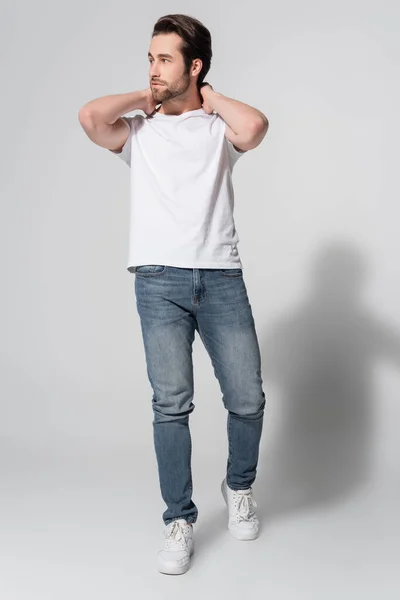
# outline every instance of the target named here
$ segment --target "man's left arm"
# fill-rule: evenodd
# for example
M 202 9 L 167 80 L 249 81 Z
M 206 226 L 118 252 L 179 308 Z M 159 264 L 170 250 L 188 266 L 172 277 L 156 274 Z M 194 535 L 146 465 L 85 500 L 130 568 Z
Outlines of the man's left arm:
M 203 98 L 203 108 L 210 114 L 214 111 L 220 115 L 226 124 L 225 136 L 238 149 L 244 151 L 250 150 L 258 146 L 266 135 L 269 126 L 269 122 L 266 116 L 259 110 L 237 100 L 229 98 L 215 91 L 210 84 L 203 84 L 199 92 Z

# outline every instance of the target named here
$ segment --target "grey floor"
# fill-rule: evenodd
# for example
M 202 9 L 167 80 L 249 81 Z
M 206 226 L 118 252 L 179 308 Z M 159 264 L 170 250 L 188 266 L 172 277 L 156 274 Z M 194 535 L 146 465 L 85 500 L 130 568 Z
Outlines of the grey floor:
M 2 452 L 0 557 L 1 561 L 0 597 L 5 600 L 28 600 L 113 599 L 218 598 L 222 595 L 235 599 L 246 596 L 296 600 L 315 598 L 326 600 L 341 598 L 386 599 L 399 598 L 400 534 L 397 459 L 387 460 L 390 450 L 382 447 L 375 466 L 371 465 L 368 477 L 350 492 L 311 502 L 306 493 L 296 499 L 296 489 L 279 499 L 276 490 L 283 489 L 275 478 L 275 493 L 267 488 L 268 478 L 272 481 L 264 462 L 253 488 L 263 526 L 259 539 L 251 542 L 238 542 L 226 530 L 226 513 L 219 487 L 223 474 L 213 467 L 212 453 L 195 453 L 193 468 L 195 477 L 194 498 L 199 508 L 199 518 L 194 530 L 197 547 L 190 571 L 182 576 L 166 576 L 157 572 L 155 557 L 162 541 L 161 511 L 164 507 L 159 495 L 155 461 L 152 453 L 136 447 L 85 446 L 72 439 L 69 445 L 27 445 L 4 443 Z M 385 469 L 378 463 L 385 459 Z

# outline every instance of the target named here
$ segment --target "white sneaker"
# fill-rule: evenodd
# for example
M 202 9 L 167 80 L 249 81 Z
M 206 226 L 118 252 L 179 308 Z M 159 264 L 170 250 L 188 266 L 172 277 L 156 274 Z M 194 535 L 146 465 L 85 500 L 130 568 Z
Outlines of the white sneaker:
M 252 488 L 245 490 L 239 490 L 235 491 L 230 489 L 225 478 L 221 485 L 221 489 L 223 496 L 228 508 L 228 528 L 234 537 L 240 540 L 252 540 L 257 538 L 259 530 L 259 520 L 253 509 L 257 504 L 252 495 Z
M 166 526 L 164 531 L 165 541 L 164 549 L 158 553 L 158 568 L 161 573 L 170 574 L 184 574 L 190 567 L 190 562 L 194 549 L 193 526 L 188 524 L 185 519 L 178 519 L 173 521 Z

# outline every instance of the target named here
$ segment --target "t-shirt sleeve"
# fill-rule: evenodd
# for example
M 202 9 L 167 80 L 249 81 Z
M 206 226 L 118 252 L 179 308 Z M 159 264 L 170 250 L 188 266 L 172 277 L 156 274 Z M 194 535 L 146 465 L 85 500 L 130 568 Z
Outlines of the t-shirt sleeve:
M 235 147 L 233 143 L 227 138 L 225 133 L 226 131 L 226 123 L 219 114 L 218 115 L 221 125 L 226 145 L 227 145 L 229 160 L 231 171 L 238 160 L 238 159 L 246 153 L 246 151 L 243 151 Z
M 120 117 L 129 125 L 129 134 L 127 140 L 119 153 L 115 150 L 109 150 L 113 153 L 126 163 L 130 168 L 131 164 L 131 150 L 132 136 L 133 134 L 140 115 L 136 115 L 132 116 L 126 116 Z
M 225 136 L 226 142 L 228 146 L 228 151 L 231 168 L 235 165 L 238 159 L 246 153 L 246 151 L 240 150 L 234 146 L 232 142 Z

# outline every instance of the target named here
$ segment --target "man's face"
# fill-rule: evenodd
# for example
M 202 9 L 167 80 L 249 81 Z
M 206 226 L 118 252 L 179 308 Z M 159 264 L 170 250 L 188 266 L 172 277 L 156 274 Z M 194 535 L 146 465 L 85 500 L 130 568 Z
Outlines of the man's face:
M 181 38 L 175 33 L 161 34 L 154 37 L 152 39 L 149 51 L 149 79 L 153 97 L 155 101 L 159 103 L 185 94 L 191 85 L 191 77 L 185 70 L 184 60 L 180 50 L 181 42 Z M 163 85 L 155 85 L 156 81 Z

